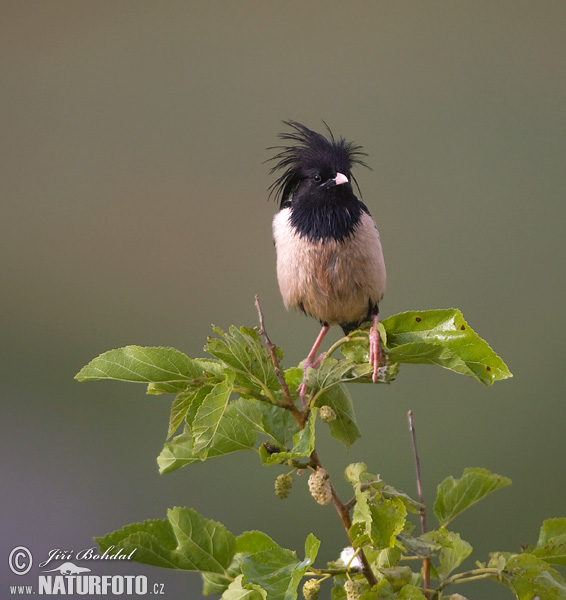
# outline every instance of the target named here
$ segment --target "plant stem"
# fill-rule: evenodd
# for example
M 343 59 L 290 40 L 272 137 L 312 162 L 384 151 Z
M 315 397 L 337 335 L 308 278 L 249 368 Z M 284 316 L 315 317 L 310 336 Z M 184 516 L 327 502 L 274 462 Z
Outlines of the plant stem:
M 424 502 L 424 494 L 422 482 L 422 477 L 420 463 L 420 459 L 418 451 L 416 435 L 413 419 L 413 413 L 411 409 L 408 412 L 409 427 L 411 435 L 414 455 L 417 481 L 417 490 L 421 507 L 419 511 L 421 524 L 421 534 L 427 533 L 426 510 L 426 506 Z M 423 587 L 427 590 L 430 586 L 430 558 L 426 556 L 423 560 Z M 425 596 L 428 600 L 431 596 L 425 591 Z
M 263 338 L 269 351 L 271 360 L 284 396 L 285 400 L 283 408 L 287 409 L 292 413 L 300 428 L 304 429 L 310 413 L 309 409 L 301 411 L 296 407 L 293 401 L 276 353 L 276 345 L 272 343 L 267 334 L 265 327 L 263 314 L 259 302 L 259 296 L 255 295 L 255 305 L 258 313 L 260 326 L 259 333 Z M 349 532 L 352 525 L 350 514 L 350 508 L 342 502 L 331 482 L 330 483 L 333 504 L 342 522 L 349 540 L 352 542 Z M 370 586 L 377 585 L 377 579 L 371 568 L 369 561 L 361 548 L 358 555 L 363 566 L 362 571 Z M 315 449 L 310 456 L 310 465 L 313 469 L 322 468 L 322 465 Z
M 296 407 L 291 397 L 291 395 L 283 373 L 280 366 L 276 350 L 276 345 L 272 343 L 266 332 L 263 314 L 259 302 L 259 295 L 255 294 L 255 305 L 258 313 L 260 328 L 259 333 L 263 338 L 269 352 L 272 363 L 285 400 L 284 406 L 287 410 L 291 411 L 301 428 L 304 428 L 304 418 L 300 416 L 300 412 Z
M 442 590 L 451 583 L 465 583 L 471 581 L 493 577 L 498 575 L 498 570 L 495 568 L 479 568 L 456 574 L 442 581 L 435 593 L 436 600 L 440 600 Z

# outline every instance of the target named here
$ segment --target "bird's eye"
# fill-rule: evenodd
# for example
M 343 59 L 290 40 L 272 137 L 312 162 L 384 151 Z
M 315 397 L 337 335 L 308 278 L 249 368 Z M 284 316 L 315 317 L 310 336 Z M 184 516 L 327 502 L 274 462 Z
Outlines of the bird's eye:
M 318 183 L 320 183 L 322 179 L 320 174 L 315 174 L 313 177 L 314 181 Z

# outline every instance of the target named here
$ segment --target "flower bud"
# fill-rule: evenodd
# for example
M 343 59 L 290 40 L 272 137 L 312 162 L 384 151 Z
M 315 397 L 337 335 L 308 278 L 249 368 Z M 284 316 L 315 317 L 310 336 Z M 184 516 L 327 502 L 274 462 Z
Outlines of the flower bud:
M 320 412 L 319 413 L 320 417 L 324 422 L 329 423 L 335 420 L 336 420 L 337 416 L 335 412 L 330 406 L 326 405 L 325 405 L 320 408 Z
M 312 472 L 308 481 L 309 490 L 315 501 L 321 505 L 326 505 L 330 503 L 332 499 L 332 492 L 328 472 L 320 466 L 316 471 Z
M 318 598 L 320 587 L 320 580 L 313 578 L 306 581 L 303 586 L 302 591 L 303 596 L 305 600 L 318 600 Z
M 292 486 L 293 481 L 291 473 L 280 474 L 276 479 L 274 485 L 275 493 L 279 498 L 283 499 L 288 497 L 290 493 Z

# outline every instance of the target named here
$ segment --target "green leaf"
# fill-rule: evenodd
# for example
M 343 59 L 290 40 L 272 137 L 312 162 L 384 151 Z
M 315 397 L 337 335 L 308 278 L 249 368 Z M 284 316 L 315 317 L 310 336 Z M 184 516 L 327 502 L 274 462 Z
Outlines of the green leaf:
M 552 518 L 544 521 L 540 531 L 537 547 L 543 547 L 550 543 L 552 539 L 566 534 L 566 516 L 561 518 Z
M 336 419 L 328 424 L 332 436 L 343 443 L 348 449 L 361 435 L 356 423 L 351 396 L 345 387 L 341 385 L 336 385 L 325 390 L 319 397 L 317 403 L 318 406 L 328 405 L 333 409 L 336 415 Z
M 320 363 L 317 369 L 311 368 L 307 369 L 307 379 L 309 388 L 323 391 L 338 383 L 350 378 L 345 376 L 356 366 L 354 362 L 346 359 L 340 360 L 327 356 Z
M 186 386 L 192 379 L 202 375 L 203 370 L 197 363 L 178 350 L 166 347 L 144 347 L 132 345 L 106 352 L 89 362 L 75 377 L 78 381 L 113 380 L 133 382 L 166 384 L 170 386 L 170 391 L 176 392 Z
M 195 452 L 193 445 L 193 435 L 188 424 L 184 429 L 183 433 L 175 437 L 170 441 L 165 443 L 164 447 L 157 459 L 160 474 L 168 473 L 184 466 L 237 451 L 253 449 L 257 440 L 256 433 L 243 418 L 243 414 L 249 418 L 248 408 L 253 415 L 253 407 L 248 400 L 239 399 L 228 405 L 224 415 L 219 423 L 212 442 L 208 448 L 205 456 Z
M 222 361 L 236 372 L 236 384 L 246 387 L 270 397 L 272 396 L 272 390 L 279 390 L 279 385 L 271 359 L 266 349 L 262 346 L 258 334 L 255 330 L 243 327 L 239 329 L 231 325 L 228 333 L 224 333 L 220 328 L 214 328 L 215 332 L 223 338 L 209 338 L 205 350 Z
M 541 600 L 564 600 L 566 596 L 566 582 L 563 577 L 543 560 L 530 554 L 513 555 L 507 562 L 502 574 L 502 582 L 508 586 L 516 595 L 519 600 L 533 600 L 537 598 Z
M 172 404 L 170 412 L 169 424 L 167 437 L 170 438 L 175 432 L 191 411 L 191 424 L 195 414 L 204 399 L 212 390 L 212 386 L 204 386 L 199 389 L 187 389 L 182 391 L 177 394 Z
M 245 578 L 246 585 L 250 583 L 258 585 L 267 592 L 268 600 L 294 600 L 297 596 L 297 588 L 301 579 L 315 560 L 320 543 L 311 533 L 305 542 L 305 558 L 302 562 L 298 560 L 295 552 L 276 546 L 263 551 L 246 556 L 241 567 Z
M 379 570 L 380 574 L 388 580 L 394 591 L 398 591 L 411 583 L 413 576 L 413 572 L 411 567 L 397 565 L 393 567 L 380 567 Z
M 410 584 L 407 584 L 400 590 L 397 596 L 397 600 L 426 600 L 426 598 L 420 589 Z
M 227 410 L 230 397 L 233 390 L 234 382 L 234 373 L 229 373 L 222 382 L 215 385 L 210 392 L 204 399 L 197 411 L 192 427 L 193 437 L 193 451 L 197 454 L 204 460 L 207 456 L 210 449 L 215 443 L 217 435 L 221 435 L 220 424 Z
M 440 580 L 446 579 L 454 569 L 455 569 L 469 556 L 473 549 L 469 543 L 461 539 L 458 533 L 451 532 L 443 528 L 439 530 L 431 531 L 421 536 L 423 540 L 440 547 L 439 559 L 440 565 L 437 569 Z
M 412 554 L 421 558 L 430 557 L 436 550 L 440 549 L 440 545 L 436 542 L 430 539 L 425 538 L 421 536 L 419 537 L 415 537 L 402 533 L 397 536 L 397 540 L 402 546 L 405 553 Z
M 502 359 L 492 350 L 488 344 L 473 331 L 465 321 L 461 312 L 456 309 L 404 312 L 390 317 L 382 322 L 387 332 L 387 347 L 388 361 L 397 362 L 435 364 L 459 373 L 469 375 L 487 385 L 512 376 Z
M 457 515 L 487 495 L 501 488 L 511 484 L 511 480 L 481 468 L 466 468 L 461 479 L 454 479 L 451 475 L 439 484 L 434 509 L 435 514 L 441 526 L 445 526 Z
M 267 437 L 270 443 L 279 447 L 285 447 L 287 442 L 292 440 L 293 436 L 298 432 L 298 425 L 291 412 L 278 406 L 251 398 L 240 398 L 230 404 L 230 408 L 232 408 L 239 413 L 237 418 L 240 420 L 242 427 L 246 427 Z
M 393 548 L 397 536 L 405 527 L 407 511 L 403 500 L 398 497 L 384 498 L 378 489 L 382 483 L 377 476 L 367 473 L 365 463 L 351 463 L 346 469 L 346 478 L 353 485 L 356 499 L 356 503 L 352 514 L 352 526 L 350 530 L 353 546 L 361 546 L 370 545 L 377 549 Z M 376 488 L 372 486 L 373 481 L 378 484 Z
M 279 546 L 266 534 L 259 531 L 249 531 L 242 534 L 236 538 L 236 554 L 228 570 L 229 575 L 234 579 L 241 574 L 241 566 L 245 556 Z M 203 573 L 203 595 L 217 594 L 221 594 L 227 590 L 231 580 L 225 576 L 209 573 Z M 254 589 L 253 583 L 246 586 L 242 586 L 242 589 Z
M 273 441 L 275 445 L 282 447 L 286 446 L 292 442 L 294 436 L 298 433 L 299 429 L 297 422 L 291 412 L 278 406 L 272 405 L 265 402 L 257 401 L 257 406 L 261 414 L 261 421 L 257 421 L 257 430 L 265 435 Z
M 388 499 L 382 499 L 375 504 L 370 504 L 370 509 L 372 521 L 372 540 L 375 548 L 381 549 L 394 547 L 396 537 L 404 528 L 407 512 L 403 501 L 399 498 Z
M 300 431 L 293 436 L 293 447 L 290 451 L 284 450 L 280 452 L 268 453 L 263 446 L 260 449 L 260 456 L 265 467 L 266 466 L 283 463 L 295 459 L 310 457 L 314 450 L 315 440 L 315 428 L 317 408 L 313 408 L 310 417 L 304 429 Z
M 278 547 L 277 543 L 265 533 L 257 530 L 253 530 L 245 532 L 238 536 L 236 540 L 237 546 L 237 552 L 240 553 L 252 554 Z
M 197 462 L 201 462 L 201 459 L 194 453 L 193 448 L 192 434 L 189 427 L 185 426 L 184 432 L 176 436 L 170 441 L 165 443 L 163 448 L 157 459 L 160 474 L 168 473 L 190 464 Z M 213 454 L 211 450 L 207 458 L 211 458 Z
M 528 551 L 535 556 L 553 564 L 566 565 L 566 518 L 554 518 L 545 520 L 541 528 L 537 547 L 533 549 L 529 548 Z
M 132 560 L 146 564 L 168 568 L 192 571 L 203 571 L 227 575 L 227 570 L 234 557 L 236 550 L 236 538 L 221 523 L 204 518 L 192 509 L 177 507 L 169 510 L 166 520 L 154 520 L 128 525 L 122 529 L 95 539 L 102 552 L 111 547 L 121 548 L 127 553 L 134 551 Z
M 259 586 L 253 584 L 249 584 L 243 587 L 243 575 L 239 575 L 228 587 L 221 597 L 224 600 L 267 600 L 267 593 Z
M 352 370 L 352 375 L 356 377 L 356 381 L 367 383 L 372 382 L 373 366 L 369 364 L 369 328 L 363 328 L 350 333 L 340 345 L 340 350 L 345 357 L 357 364 Z M 378 371 L 376 383 L 390 383 L 396 379 L 399 371 L 399 363 L 390 361 L 386 355 L 386 360 L 384 364 L 380 364 Z M 386 347 L 386 333 L 380 321 L 378 326 L 383 347 Z

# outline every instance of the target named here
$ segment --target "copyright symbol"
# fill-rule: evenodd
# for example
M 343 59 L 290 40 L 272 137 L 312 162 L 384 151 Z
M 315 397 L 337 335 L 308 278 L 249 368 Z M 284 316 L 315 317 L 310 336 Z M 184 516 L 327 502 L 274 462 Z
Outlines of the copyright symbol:
M 32 566 L 33 560 L 30 550 L 23 546 L 18 546 L 12 550 L 9 556 L 9 566 L 12 572 L 17 575 L 24 575 L 29 572 Z

